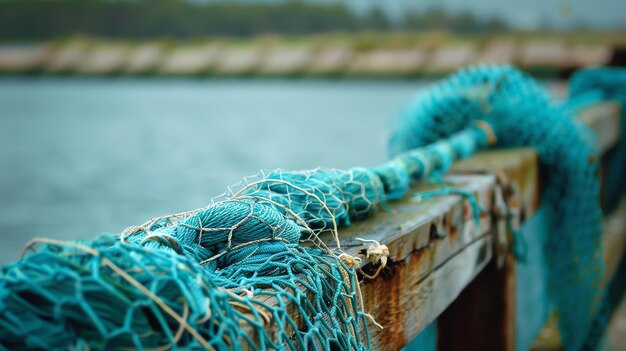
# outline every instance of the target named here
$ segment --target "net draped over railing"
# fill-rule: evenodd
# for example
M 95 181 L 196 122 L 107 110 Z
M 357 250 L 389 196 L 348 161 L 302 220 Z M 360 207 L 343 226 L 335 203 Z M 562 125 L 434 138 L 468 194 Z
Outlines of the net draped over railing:
M 608 190 L 603 193 L 603 205 L 605 212 L 609 212 L 616 208 L 626 192 L 626 141 L 624 137 L 626 133 L 626 69 L 620 68 L 594 68 L 578 71 L 572 76 L 569 88 L 570 101 L 577 101 L 610 100 L 620 103 L 620 132 L 621 138 L 617 146 L 610 149 L 604 157 L 604 182 L 603 187 Z M 593 349 L 600 345 L 602 336 L 611 315 L 611 309 L 617 306 L 611 306 L 611 287 L 613 282 L 604 288 L 595 317 L 590 328 L 587 332 L 584 348 Z M 614 279 L 624 279 L 619 276 Z
M 549 214 L 550 237 L 545 248 L 550 260 L 549 280 L 551 295 L 559 313 L 564 344 L 569 349 L 581 349 L 597 311 L 601 293 L 599 284 L 603 269 L 600 249 L 601 211 L 598 203 L 597 156 L 588 132 L 573 122 L 571 108 L 553 103 L 541 85 L 511 66 L 480 66 L 464 70 L 418 94 L 398 120 L 389 144 L 391 160 L 377 167 L 344 170 L 320 169 L 305 171 L 264 171 L 237 184 L 202 209 L 157 218 L 130 228 L 118 236 L 103 236 L 92 241 L 74 242 L 35 239 L 28 248 L 34 252 L 4 267 L 0 278 L 0 344 L 9 349 L 51 349 L 84 348 L 165 350 L 178 348 L 235 349 L 317 349 L 362 350 L 369 348 L 368 324 L 375 323 L 364 310 L 357 274 L 361 257 L 352 257 L 341 250 L 341 228 L 368 217 L 387 202 L 409 195 L 412 183 L 444 174 L 455 160 L 467 157 L 486 147 L 535 146 L 547 171 L 542 202 Z M 573 89 L 580 96 L 589 89 L 579 82 Z M 330 232 L 333 240 L 322 240 L 320 234 Z M 450 188 L 427 195 L 455 193 Z M 605 89 L 603 81 L 593 89 Z M 614 99 L 611 92 L 602 98 Z

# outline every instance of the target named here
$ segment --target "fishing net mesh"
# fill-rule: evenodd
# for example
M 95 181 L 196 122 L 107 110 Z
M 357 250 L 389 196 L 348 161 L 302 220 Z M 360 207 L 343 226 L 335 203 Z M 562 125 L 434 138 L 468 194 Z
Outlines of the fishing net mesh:
M 402 116 L 389 144 L 392 154 L 424 146 L 467 127 L 475 120 L 485 121 L 494 131 L 498 147 L 531 146 L 537 149 L 542 166 L 546 169 L 541 196 L 542 206 L 547 213 L 549 236 L 544 248 L 549 265 L 548 280 L 550 293 L 557 310 L 562 340 L 566 349 L 576 350 L 582 347 L 590 327 L 599 310 L 603 269 L 601 250 L 601 234 L 602 215 L 599 205 L 598 157 L 591 133 L 575 123 L 568 104 L 562 105 L 554 104 L 542 86 L 526 75 L 512 67 L 478 67 L 462 71 L 419 95 Z
M 3 276 L 4 293 L 2 299 L 5 310 L 1 324 L 3 345 L 10 349 L 29 348 L 52 349 L 82 348 L 111 349 L 129 348 L 146 349 L 194 348 L 203 349 L 281 348 L 286 345 L 295 349 L 297 345 L 314 349 L 342 348 L 359 349 L 366 338 L 361 336 L 364 325 L 356 294 L 354 275 L 340 262 L 333 257 L 313 249 L 303 249 L 295 245 L 279 245 L 281 252 L 268 257 L 250 260 L 244 264 L 233 264 L 227 269 L 211 273 L 205 268 L 182 255 L 172 255 L 164 251 L 120 242 L 114 237 L 103 237 L 89 244 L 46 242 L 43 249 L 21 261 L 19 269 L 12 269 Z
M 621 115 L 620 133 L 621 137 L 620 141 L 604 155 L 603 186 L 605 190 L 603 194 L 603 205 L 605 212 L 609 212 L 616 208 L 626 192 L 626 143 L 624 139 L 626 132 L 626 69 L 620 68 L 604 68 L 603 67 L 582 70 L 575 73 L 571 79 L 569 89 L 569 101 L 573 105 L 587 105 L 596 101 L 611 101 L 619 103 Z M 588 334 L 584 347 L 591 350 L 600 345 L 604 331 L 614 310 L 620 302 L 625 290 L 619 286 L 623 284 L 623 279 L 617 272 L 613 281 L 604 287 L 599 311 Z
M 204 208 L 157 218 L 125 230 L 120 236 L 106 236 L 87 242 L 61 242 L 38 238 L 29 247 L 38 249 L 14 263 L 5 266 L 0 277 L 0 345 L 10 349 L 48 349 L 87 348 L 164 350 L 178 348 L 239 349 L 313 349 L 360 350 L 369 348 L 368 316 L 363 308 L 357 272 L 360 259 L 343 253 L 338 229 L 372 214 L 386 202 L 404 197 L 411 191 L 411 182 L 443 174 L 453 162 L 489 145 L 508 146 L 531 145 L 537 148 L 548 171 L 543 198 L 552 231 L 546 247 L 552 269 L 550 273 L 551 291 L 561 317 L 561 327 L 567 348 L 577 349 L 597 307 L 602 264 L 600 256 L 598 189 L 596 153 L 586 133 L 574 123 L 566 108 L 551 104 L 541 86 L 512 67 L 489 66 L 464 70 L 417 96 L 400 119 L 390 142 L 391 160 L 377 167 L 344 170 L 318 169 L 307 171 L 264 171 L 233 186 Z M 462 192 L 449 189 L 427 193 L 428 197 Z
M 155 218 L 139 226 L 130 227 L 118 238 L 110 236 L 83 243 L 67 243 L 43 239 L 34 241 L 41 249 L 16 263 L 5 267 L 0 290 L 0 339 L 7 348 L 64 349 L 68 347 L 162 349 L 177 348 L 242 349 L 366 349 L 368 344 L 367 328 L 356 274 L 353 266 L 359 259 L 342 254 L 338 239 L 327 244 L 318 235 L 327 231 L 336 239 L 337 228 L 368 214 L 382 201 L 383 191 L 381 181 L 370 171 L 356 168 L 347 171 L 324 169 L 301 172 L 267 171 L 245 179 L 201 209 Z

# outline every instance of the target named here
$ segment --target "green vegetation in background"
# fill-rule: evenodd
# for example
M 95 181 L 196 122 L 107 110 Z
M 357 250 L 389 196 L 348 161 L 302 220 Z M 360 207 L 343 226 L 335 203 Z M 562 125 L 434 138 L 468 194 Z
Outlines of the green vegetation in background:
M 142 39 L 163 37 L 184 38 L 215 36 L 246 37 L 274 33 L 297 35 L 333 32 L 387 31 L 392 30 L 449 30 L 455 32 L 473 33 L 505 30 L 505 24 L 495 19 L 484 21 L 467 14 L 449 14 L 437 9 L 407 15 L 403 24 L 392 24 L 382 11 L 376 10 L 360 17 L 342 4 L 319 4 L 290 1 L 275 3 L 196 3 L 180 0 L 119 0 L 115 1 L 97 0 L 0 0 L 0 40 L 6 41 L 25 40 L 46 40 L 75 35 L 84 35 L 113 38 Z

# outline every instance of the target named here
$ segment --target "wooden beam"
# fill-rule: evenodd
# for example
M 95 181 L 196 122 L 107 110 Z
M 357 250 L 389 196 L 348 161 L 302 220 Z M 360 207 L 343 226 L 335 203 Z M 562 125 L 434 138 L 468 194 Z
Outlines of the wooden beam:
M 405 346 L 448 308 L 468 285 L 479 275 L 474 292 L 463 304 L 478 304 L 478 298 L 485 307 L 492 301 L 502 301 L 496 312 L 491 311 L 490 323 L 481 327 L 482 336 L 495 335 L 488 330 L 494 327 L 503 328 L 501 336 L 483 344 L 486 348 L 515 349 L 515 263 L 509 254 L 510 239 L 503 217 L 495 215 L 505 203 L 519 209 L 512 219 L 513 223 L 519 225 L 534 214 L 539 204 L 539 164 L 537 154 L 532 148 L 489 150 L 454 165 L 449 176 L 445 178 L 446 185 L 420 184 L 413 189 L 415 193 L 444 186 L 466 190 L 472 193 L 483 210 L 479 224 L 474 220 L 469 202 L 457 195 L 445 196 L 424 201 L 412 196 L 390 204 L 387 211 L 381 210 L 369 219 L 356 222 L 350 227 L 339 231 L 342 248 L 346 253 L 355 256 L 363 253 L 368 245 L 356 239 L 374 240 L 390 248 L 389 262 L 378 278 L 372 280 L 365 278 L 361 284 L 366 312 L 371 314 L 384 328 L 370 330 L 372 349 L 397 350 Z M 581 121 L 589 124 L 594 132 L 600 135 L 605 149 L 617 140 L 615 133 L 606 137 L 601 134 L 618 119 L 615 107 L 602 105 L 593 107 L 589 117 L 582 117 Z M 440 322 L 438 334 L 453 338 L 459 322 L 463 320 L 464 309 L 460 308 L 456 316 L 452 314 L 447 323 Z M 505 266 L 491 264 L 485 274 L 492 274 L 483 279 L 479 276 L 492 257 L 498 257 Z M 365 260 L 360 268 L 369 273 L 376 269 Z M 326 243 L 333 244 L 329 235 L 321 237 Z
M 368 245 L 357 239 L 374 240 L 388 246 L 390 252 L 388 264 L 377 279 L 363 278 L 361 285 L 365 310 L 384 326 L 383 330 L 370 326 L 370 344 L 372 350 L 399 350 L 414 338 L 446 308 L 476 276 L 492 258 L 493 242 L 491 231 L 491 213 L 493 193 L 496 186 L 495 177 L 491 175 L 453 175 L 446 178 L 446 186 L 465 190 L 473 194 L 478 204 L 484 211 L 480 216 L 480 223 L 475 222 L 471 206 L 467 200 L 455 195 L 422 200 L 409 197 L 391 204 L 389 210 L 381 210 L 368 220 L 356 222 L 350 227 L 339 231 L 343 251 L 357 257 Z M 415 193 L 443 186 L 423 183 L 414 188 Z M 293 314 L 296 325 L 303 325 L 294 306 L 288 305 L 288 313 Z M 371 273 L 376 269 L 364 259 L 360 268 Z M 321 237 L 331 247 L 335 243 L 330 234 Z M 269 322 L 270 335 L 276 335 L 275 325 Z M 264 303 L 275 303 L 271 298 Z
M 491 222 L 489 212 L 495 186 L 495 177 L 488 175 L 469 175 L 465 176 L 451 176 L 446 179 L 452 187 L 463 189 L 474 194 L 480 206 L 486 210 L 481 216 L 480 224 L 475 222 L 469 203 L 458 196 L 447 196 L 420 202 L 410 198 L 391 204 L 391 210 L 378 213 L 372 219 L 356 223 L 351 227 L 339 232 L 343 250 L 352 255 L 358 255 L 366 246 L 356 238 L 375 240 L 388 246 L 390 251 L 389 262 L 378 279 L 364 279 L 361 286 L 366 311 L 385 327 L 381 330 L 374 328 L 370 331 L 372 349 L 395 350 L 402 348 L 416 336 L 445 309 L 488 262 L 492 256 Z M 416 193 L 433 188 L 433 185 L 423 184 L 415 189 Z M 364 261 L 362 269 L 370 273 L 375 269 Z
M 406 345 L 439 316 L 488 263 L 492 257 L 492 235 L 486 234 L 468 245 L 463 247 L 453 255 L 443 264 L 437 267 L 423 276 L 416 274 L 431 257 L 432 253 L 427 250 L 410 255 L 406 260 L 393 264 L 388 276 L 384 276 L 380 281 L 366 281 L 363 285 L 363 295 L 366 302 L 366 309 L 378 317 L 377 321 L 385 326 L 385 330 L 376 329 L 371 331 L 371 346 L 373 350 L 398 350 Z
M 380 238 L 391 250 L 391 260 L 381 277 L 374 280 L 364 279 L 362 289 L 366 311 L 374 316 L 378 322 L 384 326 L 383 330 L 375 329 L 370 332 L 372 349 L 383 350 L 397 350 L 406 345 L 434 320 L 463 290 L 492 258 L 492 241 L 488 214 L 483 216 L 480 225 L 475 222 L 467 205 L 464 200 L 455 197 L 434 201 L 428 201 L 422 205 L 436 207 L 435 212 L 419 214 L 416 221 L 405 222 L 405 226 L 397 226 L 398 232 L 388 240 Z M 477 186 L 475 193 L 484 194 L 482 205 L 487 207 L 490 201 L 487 197 L 493 189 L 493 179 L 486 183 L 476 179 L 468 187 Z M 378 233 L 374 230 L 365 237 L 379 237 Z
M 516 301 L 515 287 L 516 281 L 515 258 L 508 252 L 513 238 L 509 237 L 504 218 L 493 217 L 493 234 L 500 244 L 494 252 L 498 259 L 491 262 L 447 309 L 437 320 L 438 340 L 438 350 L 451 350 L 466 349 L 469 344 L 472 349 L 489 350 L 515 350 Z M 452 169 L 452 173 L 478 173 L 497 174 L 501 184 L 496 191 L 509 192 L 510 200 L 520 209 L 514 221 L 519 225 L 534 214 L 539 205 L 539 184 L 538 155 L 532 147 L 519 149 L 489 150 L 455 164 Z
M 515 310 L 516 306 L 515 291 L 515 259 L 509 254 L 504 267 L 500 267 L 493 259 L 478 276 L 467 286 L 459 297 L 441 314 L 437 320 L 438 339 L 437 350 L 462 350 L 466 349 L 479 350 L 515 350 Z

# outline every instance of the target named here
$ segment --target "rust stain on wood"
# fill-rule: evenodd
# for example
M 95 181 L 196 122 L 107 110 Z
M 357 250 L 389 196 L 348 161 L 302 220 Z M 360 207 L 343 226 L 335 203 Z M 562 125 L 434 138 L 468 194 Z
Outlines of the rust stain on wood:
M 406 318 L 406 312 L 419 311 L 418 302 L 422 299 L 407 299 L 407 294 L 416 289 L 423 267 L 431 264 L 434 254 L 430 248 L 424 248 L 409 255 L 407 259 L 399 262 L 393 262 L 386 273 L 378 280 L 371 280 L 363 282 L 362 287 L 363 295 L 366 306 L 384 328 L 382 331 L 376 331 L 379 337 L 376 345 L 379 349 L 388 350 L 398 350 L 406 344 L 407 337 L 406 332 Z M 424 299 L 432 288 L 423 285 L 420 294 Z
M 469 284 L 491 259 L 497 234 L 503 232 L 502 222 L 493 216 L 494 207 L 499 204 L 494 200 L 496 192 L 495 174 L 501 174 L 506 181 L 509 205 L 519 207 L 518 221 L 522 222 L 536 211 L 540 201 L 539 165 L 536 151 L 531 148 L 488 150 L 455 164 L 446 180 L 453 182 L 450 186 L 472 192 L 483 209 L 478 227 L 474 222 L 472 210 L 468 201 L 458 196 L 449 196 L 418 202 L 412 201 L 409 197 L 390 204 L 392 211 L 380 211 L 368 220 L 357 222 L 350 228 L 340 230 L 342 250 L 354 256 L 365 246 L 355 238 L 375 240 L 390 247 L 389 265 L 377 279 L 361 282 L 366 312 L 371 314 L 386 328 L 382 330 L 370 328 L 372 350 L 397 350 L 403 347 L 446 309 Z M 507 256 L 504 271 L 486 273 L 488 278 L 479 280 L 473 297 L 464 305 L 489 306 L 492 301 L 504 300 L 504 307 L 494 316 L 504 327 L 502 338 L 496 340 L 499 349 L 514 349 L 515 276 L 513 257 Z M 596 133 L 613 124 L 617 109 L 605 104 L 591 109 L 587 122 Z M 498 288 L 485 301 L 485 291 L 493 288 L 479 283 L 483 280 L 498 282 Z M 438 186 L 431 184 L 421 184 L 414 191 L 422 191 Z M 610 136 L 601 147 L 610 147 L 615 138 Z M 332 237 L 328 235 L 321 239 L 332 245 Z M 461 312 L 456 322 L 463 321 L 466 312 Z M 475 303 L 479 297 L 483 304 Z M 374 268 L 363 266 L 364 270 Z M 460 347 L 468 346 L 461 342 Z

